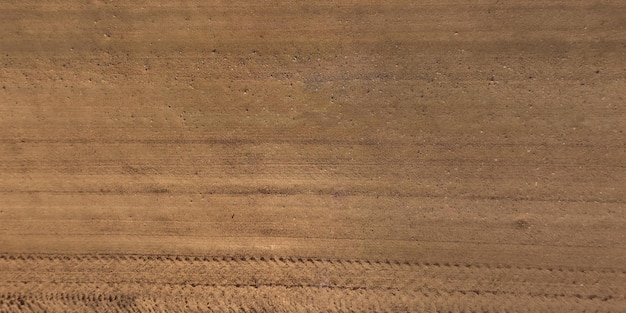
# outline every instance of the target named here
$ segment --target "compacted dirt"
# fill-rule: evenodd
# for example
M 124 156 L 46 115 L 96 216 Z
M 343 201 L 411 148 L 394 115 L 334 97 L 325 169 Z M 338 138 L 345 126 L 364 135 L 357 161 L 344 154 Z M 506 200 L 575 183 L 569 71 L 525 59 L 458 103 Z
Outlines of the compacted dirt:
M 87 1 L 0 1 L 0 312 L 264 312 L 424 311 L 428 312 L 626 312 L 626 5 L 625 1 L 456 1 Z

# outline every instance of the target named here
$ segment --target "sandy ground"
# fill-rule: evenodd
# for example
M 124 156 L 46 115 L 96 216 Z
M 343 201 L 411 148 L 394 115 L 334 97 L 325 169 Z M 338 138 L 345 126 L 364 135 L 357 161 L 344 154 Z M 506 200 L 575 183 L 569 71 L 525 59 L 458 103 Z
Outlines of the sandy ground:
M 626 92 L 626 4 L 622 1 L 245 1 L 0 1 L 0 312 L 229 312 L 360 311 L 491 312 L 626 312 Z

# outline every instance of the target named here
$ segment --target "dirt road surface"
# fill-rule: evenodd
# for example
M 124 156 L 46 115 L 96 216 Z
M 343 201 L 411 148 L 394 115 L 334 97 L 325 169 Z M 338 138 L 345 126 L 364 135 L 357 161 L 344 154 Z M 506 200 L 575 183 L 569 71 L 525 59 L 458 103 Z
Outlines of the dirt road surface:
M 626 3 L 622 1 L 480 1 L 161 1 L 4 1 L 0 6 L 0 312 L 558 312 L 626 312 Z

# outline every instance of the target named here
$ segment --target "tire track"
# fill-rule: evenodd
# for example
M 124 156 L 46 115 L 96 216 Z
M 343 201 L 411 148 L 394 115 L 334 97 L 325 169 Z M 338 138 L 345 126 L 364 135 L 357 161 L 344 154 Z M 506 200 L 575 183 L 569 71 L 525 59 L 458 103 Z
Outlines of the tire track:
M 0 262 L 8 263 L 12 261 L 34 262 L 43 261 L 67 262 L 73 265 L 90 262 L 97 263 L 105 263 L 133 261 L 157 261 L 170 262 L 174 264 L 204 262 L 227 263 L 263 263 L 276 265 L 281 264 L 299 264 L 307 266 L 319 266 L 319 264 L 331 264 L 345 268 L 356 267 L 366 268 L 383 267 L 425 267 L 448 268 L 470 268 L 494 270 L 517 270 L 580 273 L 600 273 L 626 275 L 626 270 L 616 269 L 604 269 L 577 267 L 543 267 L 521 266 L 509 264 L 503 264 L 444 262 L 422 262 L 381 259 L 341 259 L 306 257 L 288 256 L 215 256 L 158 254 L 45 254 L 0 254 Z
M 500 312 L 504 310 L 520 312 L 531 312 L 535 311 L 558 312 L 564 309 L 571 311 L 583 311 L 593 309 L 597 312 L 618 312 L 624 302 L 583 298 L 550 297 L 426 289 L 407 291 L 375 290 L 337 288 L 323 289 L 316 287 L 294 286 L 205 286 L 171 285 L 149 286 L 141 284 L 79 284 L 45 285 L 35 286 L 33 291 L 24 290 L 33 286 L 25 286 L 10 293 L 0 294 L 0 307 L 1 311 L 36 312 L 41 308 L 71 312 L 90 312 L 102 310 L 113 312 L 135 312 L 158 311 L 183 312 L 193 311 L 236 312 L 257 312 L 276 311 L 280 312 L 311 311 L 343 312 L 348 311 L 404 311 L 425 310 L 435 312 L 475 312 Z M 293 300 L 288 303 L 280 300 L 286 298 Z M 53 288 L 59 289 L 63 291 L 45 291 Z M 524 307 L 525 302 L 532 303 Z
M 605 269 L 523 267 L 506 265 L 405 262 L 392 260 L 325 259 L 294 257 L 146 255 L 70 255 L 6 254 L 0 256 L 0 307 L 3 311 L 36 312 L 38 308 L 58 308 L 64 311 L 106 310 L 111 311 L 189 311 L 182 303 L 191 303 L 199 310 L 227 310 L 235 303 L 235 311 L 306 311 L 307 304 L 314 310 L 340 312 L 342 306 L 319 306 L 323 299 L 335 299 L 343 304 L 345 309 L 359 308 L 363 311 L 386 311 L 431 309 L 448 311 L 455 307 L 465 311 L 477 310 L 491 312 L 523 307 L 523 302 L 531 299 L 538 310 L 543 311 L 570 309 L 577 312 L 596 307 L 608 313 L 626 303 L 626 272 L 618 270 Z M 302 297 L 303 301 L 290 301 L 291 307 L 284 307 L 267 298 L 269 294 L 293 298 Z M 204 303 L 199 303 L 201 299 L 238 299 L 242 302 Z M 168 306 L 167 299 L 172 296 L 182 307 Z M 501 307 L 489 307 L 495 303 L 502 303 Z M 439 302 L 443 298 L 454 301 Z

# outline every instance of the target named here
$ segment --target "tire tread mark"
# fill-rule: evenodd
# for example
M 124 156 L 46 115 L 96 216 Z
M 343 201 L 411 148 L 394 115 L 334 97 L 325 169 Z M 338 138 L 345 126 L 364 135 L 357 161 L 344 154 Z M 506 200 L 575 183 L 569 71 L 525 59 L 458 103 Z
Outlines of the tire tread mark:
M 105 263 L 128 261 L 166 261 L 176 263 L 180 262 L 189 263 L 205 262 L 228 263 L 235 262 L 240 263 L 244 262 L 257 264 L 262 263 L 277 265 L 294 264 L 308 264 L 315 266 L 322 264 L 347 268 L 359 268 L 363 269 L 384 267 L 395 268 L 406 266 L 410 268 L 422 267 L 483 269 L 492 270 L 516 270 L 539 271 L 579 273 L 602 273 L 622 275 L 626 275 L 626 270 L 610 268 L 606 269 L 576 267 L 574 268 L 549 266 L 545 267 L 539 267 L 503 264 L 457 263 L 451 263 L 408 261 L 381 259 L 341 259 L 306 257 L 228 256 L 201 256 L 158 254 L 99 254 L 95 255 L 85 254 L 0 254 L 0 261 L 51 261 L 55 262 L 66 261 L 77 263 L 88 261 L 97 261 Z
M 41 254 L 0 254 L 0 312 L 32 312 L 50 310 L 85 312 L 91 311 L 130 312 L 160 311 L 181 312 L 195 308 L 199 311 L 282 311 L 324 311 L 333 312 L 348 311 L 358 308 L 363 311 L 446 311 L 464 308 L 485 312 L 510 311 L 531 301 L 537 311 L 583 311 L 593 307 L 609 313 L 626 304 L 624 271 L 612 269 L 548 268 L 500 264 L 475 264 L 404 261 L 384 259 L 367 260 L 282 256 L 216 256 L 115 254 L 88 255 Z M 579 280 L 592 285 L 583 287 L 573 284 L 570 280 Z M 170 294 L 179 302 L 170 304 L 165 301 Z M 297 302 L 283 301 L 294 296 L 302 298 Z M 214 303 L 200 302 L 209 299 L 222 299 Z M 545 283 L 542 278 L 551 278 Z
M 582 310 L 593 307 L 599 312 L 612 312 L 625 302 L 613 303 L 608 300 L 573 297 L 548 297 L 486 293 L 475 291 L 458 291 L 425 289 L 405 292 L 364 290 L 347 288 L 343 289 L 321 290 L 316 287 L 299 287 L 287 288 L 283 286 L 266 287 L 261 290 L 251 286 L 234 287 L 230 286 L 209 287 L 201 286 L 197 287 L 165 285 L 149 296 L 141 295 L 146 286 L 139 284 L 116 284 L 100 286 L 96 284 L 66 284 L 53 286 L 63 291 L 42 293 L 35 291 L 17 291 L 0 294 L 0 311 L 35 312 L 35 307 L 74 311 L 106 308 L 106 311 L 139 312 L 151 311 L 155 309 L 176 312 L 188 311 L 192 307 L 222 311 L 232 309 L 236 311 L 259 312 L 278 309 L 282 311 L 296 310 L 301 311 L 309 305 L 312 300 L 326 311 L 333 312 L 348 311 L 355 308 L 367 309 L 378 308 L 389 310 L 402 306 L 411 309 L 419 309 L 426 305 L 445 311 L 455 307 L 465 311 L 471 307 L 482 312 L 500 312 L 502 307 L 513 309 L 532 299 L 532 305 L 554 312 L 564 309 Z M 298 298 L 308 298 L 309 303 L 293 301 L 279 304 L 271 302 L 263 303 L 261 298 L 273 295 L 276 299 L 294 295 Z M 213 303 L 200 303 L 201 299 L 215 299 Z M 331 299 L 328 303 L 318 303 L 323 297 Z M 230 301 L 223 300 L 224 296 L 229 297 Z M 492 306 L 502 300 L 498 307 Z M 43 289 L 51 287 L 43 285 Z

